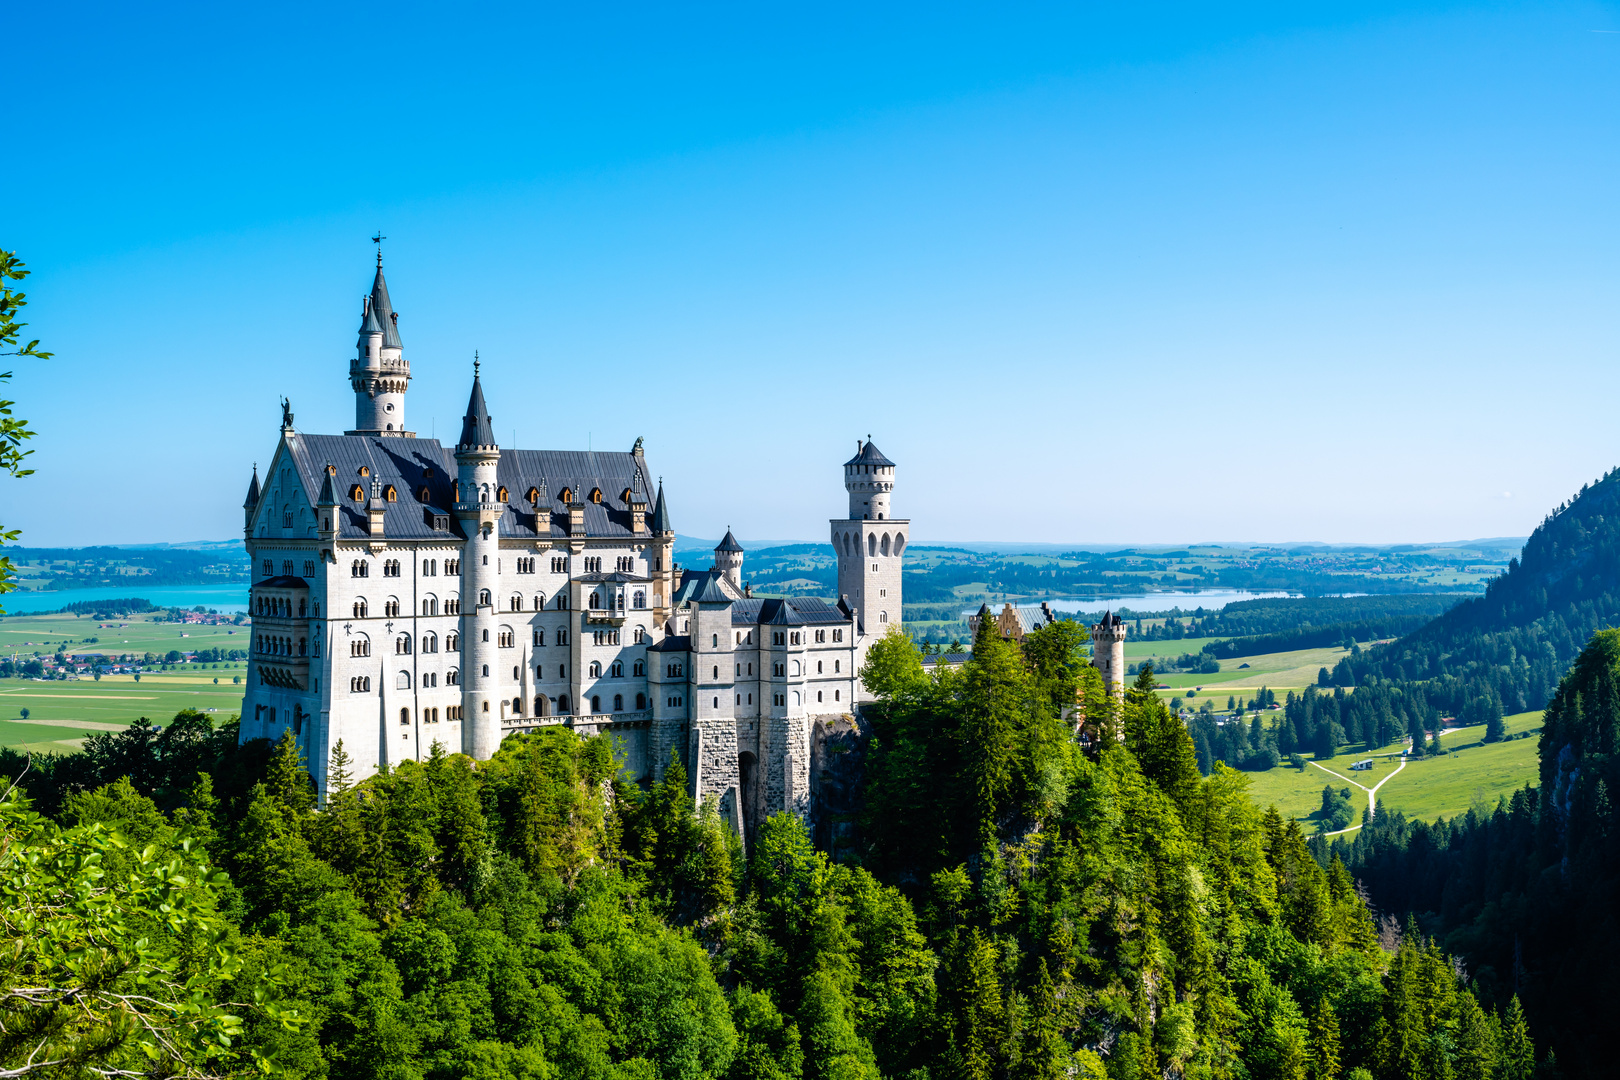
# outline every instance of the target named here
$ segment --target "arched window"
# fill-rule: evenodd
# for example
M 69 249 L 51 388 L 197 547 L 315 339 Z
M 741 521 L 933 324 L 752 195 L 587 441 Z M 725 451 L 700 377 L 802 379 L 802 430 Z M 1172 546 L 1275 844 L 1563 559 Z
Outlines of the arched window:
M 447 633 L 445 645 L 446 651 L 454 652 L 459 650 L 459 633 L 455 632 Z
M 364 477 L 369 477 L 371 472 L 368 466 L 362 464 L 357 471 L 359 476 Z
M 887 624 L 887 611 L 881 611 L 879 617 L 879 624 Z
M 590 700 L 591 708 L 592 713 L 601 713 L 601 702 L 599 696 L 593 695 Z
M 622 661 L 615 661 L 611 663 L 610 671 L 611 677 L 618 678 L 623 677 L 623 666 Z
M 403 655 L 407 655 L 411 653 L 411 638 L 409 634 L 400 634 L 396 639 L 396 654 Z
M 638 693 L 636 696 L 636 703 L 635 708 L 638 710 L 643 710 L 646 706 L 646 699 L 644 693 Z
M 491 592 L 486 589 L 479 592 L 479 606 L 492 606 Z
M 537 504 L 539 499 L 539 493 L 537 488 L 531 486 L 531 487 L 526 494 L 526 499 L 532 504 Z
M 535 595 L 534 599 L 533 610 L 537 612 L 543 611 L 545 606 L 545 596 L 542 592 Z
M 890 536 L 886 532 L 882 537 L 880 545 L 881 554 L 886 557 L 890 555 Z
M 421 637 L 421 652 L 426 653 L 436 653 L 438 650 L 438 640 L 434 633 L 424 633 Z
M 353 618 L 363 618 L 367 617 L 367 601 L 363 598 L 359 598 L 353 604 Z
M 874 533 L 867 536 L 868 544 L 869 556 L 876 556 L 877 552 L 877 537 Z
M 601 665 L 599 661 L 592 661 L 589 666 L 589 677 L 594 678 L 600 678 L 602 673 Z
M 496 501 L 503 503 L 508 502 L 508 490 L 504 485 L 498 488 L 496 496 Z
M 906 542 L 905 537 L 903 533 L 897 533 L 895 536 L 894 555 L 899 556 Z
M 509 599 L 509 603 L 510 611 L 515 612 L 521 612 L 523 608 L 521 595 L 513 594 Z
M 613 710 L 615 712 L 623 712 L 623 697 L 619 694 L 614 695 Z
M 636 609 L 644 609 L 646 606 L 644 590 L 638 590 L 633 593 L 633 607 Z
M 568 695 L 562 694 L 557 697 L 557 713 L 560 715 L 567 715 L 570 710 L 570 705 Z
M 396 689 L 409 689 L 411 685 L 411 676 L 409 672 L 405 671 L 399 671 L 396 680 Z
M 384 491 L 384 498 L 389 502 L 397 502 L 397 491 L 393 485 L 386 485 Z
M 365 498 L 365 494 L 361 485 L 356 484 L 351 487 L 349 494 L 351 500 L 358 504 L 364 502 Z
M 446 686 L 454 686 L 459 685 L 459 670 L 452 668 L 446 672 L 445 679 Z
M 549 700 L 545 695 L 535 695 L 533 713 L 535 717 L 545 717 L 550 715 Z
M 564 487 L 560 493 L 559 498 L 564 505 L 572 504 L 573 499 L 573 493 L 570 488 Z
M 589 496 L 590 503 L 601 504 L 603 500 L 602 491 L 598 488 L 593 488 Z
M 589 594 L 588 601 L 588 605 L 590 609 L 597 610 L 601 608 L 601 597 L 599 591 L 594 590 Z
M 796 677 L 801 675 L 801 664 L 797 659 L 792 662 L 792 675 Z
M 401 725 L 409 725 L 410 721 L 410 709 L 402 707 L 400 710 L 399 721 Z
M 427 503 L 430 499 L 430 489 L 424 485 L 417 491 L 417 497 L 420 502 Z

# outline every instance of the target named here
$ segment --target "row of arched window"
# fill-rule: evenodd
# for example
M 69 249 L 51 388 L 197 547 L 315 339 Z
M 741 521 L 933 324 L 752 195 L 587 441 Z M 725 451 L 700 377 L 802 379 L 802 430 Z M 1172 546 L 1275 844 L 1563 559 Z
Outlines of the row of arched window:
M 295 645 L 293 638 L 273 635 L 256 636 L 258 652 L 274 656 L 306 656 L 306 638 L 298 638 Z
M 256 614 L 260 616 L 281 617 L 292 618 L 294 606 L 290 598 L 259 596 L 256 603 Z M 307 605 L 307 599 L 300 598 L 296 606 L 297 613 L 296 617 L 301 618 L 306 617 Z
M 868 533 L 866 539 L 867 555 L 871 557 L 901 555 L 906 542 L 904 533 L 891 534 L 885 533 L 880 537 L 875 533 Z M 843 535 L 842 544 L 845 554 L 852 556 L 859 554 L 860 542 L 856 533 L 848 532 Z

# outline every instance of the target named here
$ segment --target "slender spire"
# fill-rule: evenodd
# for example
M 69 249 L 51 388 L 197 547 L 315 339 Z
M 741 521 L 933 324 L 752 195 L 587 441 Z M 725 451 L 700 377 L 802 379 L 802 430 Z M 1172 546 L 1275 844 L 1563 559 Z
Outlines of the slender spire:
M 369 312 L 371 317 L 381 329 L 384 336 L 383 348 L 403 348 L 397 327 L 397 315 L 393 310 L 382 268 L 379 262 L 369 300 Z
M 334 469 L 329 463 L 322 471 L 323 479 L 317 500 L 317 506 L 327 507 L 336 505 L 336 498 L 332 480 Z
M 261 499 L 261 489 L 255 462 L 252 477 L 244 504 L 244 509 L 253 509 Z
M 466 448 L 496 445 L 491 418 L 487 410 L 480 380 L 475 370 L 475 376 L 467 410 L 463 420 L 462 430 L 458 448 Z
M 651 526 L 651 531 L 656 534 L 673 533 L 673 529 L 667 507 L 661 477 L 658 490 Z

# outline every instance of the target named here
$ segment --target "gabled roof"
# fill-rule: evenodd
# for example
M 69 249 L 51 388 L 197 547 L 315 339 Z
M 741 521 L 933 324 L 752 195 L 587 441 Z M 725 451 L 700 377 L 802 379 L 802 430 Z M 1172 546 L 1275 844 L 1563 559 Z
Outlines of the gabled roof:
M 256 506 L 261 498 L 261 488 L 255 465 L 253 470 L 253 474 L 244 504 L 244 509 L 250 509 Z
M 654 534 L 673 533 L 673 529 L 666 503 L 663 487 L 660 479 L 655 507 L 649 528 Z
M 735 539 L 729 527 L 724 538 L 716 548 L 715 552 L 736 552 L 740 553 L 745 551 Z
M 827 625 L 848 623 L 852 615 L 818 598 L 804 597 L 786 598 L 750 598 L 734 602 L 732 610 L 733 625 Z
M 458 448 L 496 445 L 492 429 L 492 422 L 486 406 L 479 379 L 476 373 L 466 413 L 464 417 Z
M 691 647 L 691 635 L 667 635 L 658 642 L 648 646 L 648 651 L 689 652 Z
M 862 465 L 886 467 L 894 467 L 895 463 L 886 458 L 875 446 L 873 442 L 867 441 L 859 445 L 858 454 L 844 464 L 847 466 Z
M 403 348 L 397 328 L 397 315 L 392 308 L 382 268 L 379 262 L 370 298 L 369 312 L 381 326 L 384 337 L 383 348 Z
M 730 604 L 734 602 L 734 598 L 723 587 L 721 583 L 722 575 L 717 572 L 710 572 L 705 574 L 703 580 L 691 597 L 692 601 L 699 604 L 709 603 Z

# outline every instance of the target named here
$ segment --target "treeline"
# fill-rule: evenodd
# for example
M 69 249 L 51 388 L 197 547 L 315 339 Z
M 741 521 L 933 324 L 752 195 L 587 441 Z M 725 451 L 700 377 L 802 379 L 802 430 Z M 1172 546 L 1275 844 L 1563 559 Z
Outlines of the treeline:
M 880 699 L 871 713 L 858 863 L 832 863 L 788 814 L 756 823 L 748 851 L 710 805 L 694 806 L 678 759 L 649 791 L 623 781 L 607 738 L 581 739 L 562 727 L 509 737 L 487 763 L 434 751 L 355 784 L 341 743 L 329 762 L 330 796 L 319 809 L 293 738 L 236 746 L 234 724 L 213 732 L 196 714 L 87 741 L 85 753 L 34 762 L 0 756 L 44 817 L 0 801 L 1 857 L 53 869 L 37 874 L 0 873 L 5 917 L 50 903 L 78 918 L 0 955 L 0 978 L 83 984 L 82 926 L 111 963 L 97 968 L 96 991 L 131 998 L 143 1022 L 109 1013 L 93 993 L 8 1004 L 0 1054 L 9 1066 L 31 1035 L 86 1074 L 224 1075 L 259 1069 L 291 1077 L 876 1079 L 1143 1080 L 1153 1077 L 1377 1078 L 1455 1077 L 1530 1080 L 1537 1059 L 1522 1013 L 1467 979 L 1420 933 L 1380 933 L 1342 862 L 1319 863 L 1297 825 L 1252 805 L 1243 775 L 1221 767 L 1201 778 L 1191 737 L 1145 685 L 1117 705 L 1085 660 L 1078 625 L 1062 622 L 1012 645 L 986 627 L 965 669 L 924 675 L 917 652 L 898 630 L 875 646 L 864 678 Z M 50 851 L 94 851 L 93 861 L 43 857 Z
M 1595 631 L 1620 623 L 1620 470 L 1613 470 L 1545 519 L 1526 542 L 1521 558 L 1510 561 L 1508 572 L 1488 584 L 1485 596 L 1462 602 L 1427 626 L 1387 646 L 1371 649 L 1351 663 L 1356 683 L 1374 675 L 1406 684 L 1423 683 L 1443 710 L 1457 714 L 1489 697 L 1509 714 L 1545 707 L 1565 672 Z
M 1620 895 L 1620 825 L 1613 798 L 1620 774 L 1620 630 L 1597 633 L 1551 696 L 1539 742 L 1539 783 L 1453 819 L 1427 824 L 1384 810 L 1355 836 L 1318 845 L 1321 859 L 1342 859 L 1370 889 L 1375 904 L 1391 912 L 1416 912 L 1420 925 L 1464 959 L 1472 978 L 1490 999 L 1519 994 L 1567 1076 L 1596 1076 L 1613 1074 L 1610 992 L 1620 961 L 1620 926 L 1615 917 L 1615 898 Z
M 248 580 L 250 568 L 245 550 L 237 544 L 214 550 L 198 550 L 174 548 L 120 548 L 116 547 L 56 548 L 11 548 L 11 558 L 16 565 L 42 569 L 47 589 L 58 589 L 139 584 L 143 586 L 230 582 Z
M 1404 687 L 1376 680 L 1348 695 L 1341 686 L 1326 693 L 1309 686 L 1301 693 L 1288 692 L 1281 711 L 1264 715 L 1257 711 L 1245 722 L 1244 713 L 1275 703 L 1275 694 L 1263 688 L 1255 700 L 1235 703 L 1235 717 L 1217 724 L 1212 700 L 1188 722 L 1201 772 L 1208 776 L 1218 761 L 1234 768 L 1263 771 L 1294 755 L 1312 754 L 1319 760 L 1333 758 L 1343 744 L 1356 744 L 1358 752 L 1372 752 L 1413 735 L 1414 755 L 1423 756 L 1431 733 L 1440 729 L 1440 713 L 1419 687 Z

